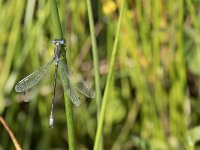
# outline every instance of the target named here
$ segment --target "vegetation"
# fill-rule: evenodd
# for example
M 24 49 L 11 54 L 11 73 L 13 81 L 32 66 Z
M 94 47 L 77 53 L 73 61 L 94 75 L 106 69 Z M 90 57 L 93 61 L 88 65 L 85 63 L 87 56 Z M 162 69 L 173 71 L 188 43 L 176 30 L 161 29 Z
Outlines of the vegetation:
M 199 124 L 200 116 L 200 84 L 199 80 L 200 74 L 200 22 L 199 18 L 200 10 L 200 1 L 194 0 L 151 0 L 147 1 L 137 0 L 107 0 L 97 1 L 85 0 L 77 1 L 63 0 L 57 1 L 62 30 L 59 29 L 59 20 L 56 14 L 56 4 L 54 0 L 5 0 L 0 0 L 0 108 L 0 149 L 14 149 L 16 145 L 25 149 L 110 149 L 115 150 L 119 149 L 158 150 L 175 150 L 184 149 L 189 150 L 200 149 L 200 128 Z M 53 47 L 52 40 L 64 36 L 67 42 L 66 60 L 69 66 L 82 75 L 85 81 L 91 85 L 97 92 L 95 99 L 88 99 L 80 94 L 81 105 L 76 107 L 65 102 L 70 102 L 64 94 L 60 80 L 58 78 L 55 107 L 55 125 L 53 129 L 49 129 L 49 117 L 51 102 L 53 79 L 53 68 L 41 83 L 27 95 L 32 99 L 29 103 L 23 103 L 23 96 L 15 92 L 14 87 L 19 80 L 45 64 L 53 57 Z M 68 107 L 72 107 L 73 113 L 70 124 L 69 117 L 70 112 Z

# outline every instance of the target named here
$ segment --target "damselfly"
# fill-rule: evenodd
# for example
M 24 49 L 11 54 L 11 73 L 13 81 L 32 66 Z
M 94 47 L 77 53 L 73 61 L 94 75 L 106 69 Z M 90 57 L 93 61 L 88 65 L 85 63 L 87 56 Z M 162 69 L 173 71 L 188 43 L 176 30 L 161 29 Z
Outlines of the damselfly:
M 75 106 L 79 106 L 80 104 L 80 100 L 78 95 L 77 90 L 86 96 L 90 98 L 94 98 L 95 97 L 95 93 L 91 87 L 78 75 L 69 69 L 68 65 L 62 62 L 61 59 L 64 58 L 65 52 L 63 49 L 65 48 L 65 40 L 63 39 L 61 40 L 53 40 L 53 44 L 55 45 L 54 52 L 54 56 L 52 60 L 47 64 L 29 75 L 20 81 L 19 81 L 15 87 L 16 92 L 19 92 L 25 95 L 27 91 L 31 90 L 31 89 L 39 83 L 47 73 L 54 62 L 55 62 L 55 68 L 53 86 L 53 91 L 51 109 L 50 117 L 49 122 L 49 127 L 53 127 L 54 120 L 53 116 L 54 108 L 55 92 L 56 88 L 56 84 L 57 72 L 59 73 L 63 86 L 64 90 L 67 94 Z M 27 99 L 24 101 L 28 101 L 32 99 Z

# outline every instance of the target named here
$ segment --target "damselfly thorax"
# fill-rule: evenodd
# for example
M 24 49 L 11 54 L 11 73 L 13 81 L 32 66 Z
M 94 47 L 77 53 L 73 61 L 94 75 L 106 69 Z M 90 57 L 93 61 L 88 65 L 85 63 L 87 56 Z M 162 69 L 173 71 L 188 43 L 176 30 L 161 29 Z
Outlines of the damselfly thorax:
M 53 40 L 53 44 L 55 45 L 54 52 L 54 58 L 56 62 L 59 60 L 60 56 L 60 54 L 63 58 L 65 54 L 65 48 L 66 44 L 65 46 L 65 40 L 64 39 L 62 40 Z M 64 53 L 61 53 L 62 52 Z

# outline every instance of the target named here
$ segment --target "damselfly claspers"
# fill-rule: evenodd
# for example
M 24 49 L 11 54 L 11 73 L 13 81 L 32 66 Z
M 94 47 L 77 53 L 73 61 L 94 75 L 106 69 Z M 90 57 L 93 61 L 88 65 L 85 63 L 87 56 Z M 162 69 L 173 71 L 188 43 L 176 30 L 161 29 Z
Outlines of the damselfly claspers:
M 51 109 L 50 117 L 49 122 L 49 127 L 53 127 L 54 120 L 53 116 L 54 108 L 55 92 L 56 88 L 56 84 L 57 72 L 59 73 L 63 86 L 64 90 L 67 94 L 75 106 L 79 106 L 80 105 L 80 101 L 79 97 L 77 93 L 77 90 L 86 96 L 90 98 L 94 98 L 95 97 L 95 93 L 91 87 L 78 75 L 69 69 L 68 65 L 62 62 L 61 59 L 64 58 L 65 52 L 63 49 L 65 49 L 65 41 L 66 40 L 63 39 L 59 40 L 53 40 L 53 44 L 55 45 L 54 52 L 54 56 L 52 60 L 48 63 L 34 72 L 29 75 L 17 83 L 15 87 L 16 92 L 19 92 L 25 95 L 27 91 L 31 90 L 34 86 L 38 84 L 41 79 L 46 75 L 53 63 L 54 61 L 55 63 L 55 68 L 53 86 L 53 91 Z M 24 101 L 29 101 L 32 99 L 26 99 Z

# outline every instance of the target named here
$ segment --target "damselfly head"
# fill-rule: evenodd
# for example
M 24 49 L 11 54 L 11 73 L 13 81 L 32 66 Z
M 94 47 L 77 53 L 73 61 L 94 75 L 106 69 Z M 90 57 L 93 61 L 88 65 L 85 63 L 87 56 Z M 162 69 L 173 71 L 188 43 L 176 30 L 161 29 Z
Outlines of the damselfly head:
M 60 45 L 65 45 L 66 41 L 65 43 L 65 39 L 55 39 L 54 41 L 53 39 L 53 44 L 57 46 Z

